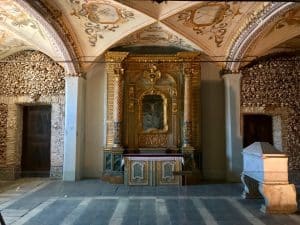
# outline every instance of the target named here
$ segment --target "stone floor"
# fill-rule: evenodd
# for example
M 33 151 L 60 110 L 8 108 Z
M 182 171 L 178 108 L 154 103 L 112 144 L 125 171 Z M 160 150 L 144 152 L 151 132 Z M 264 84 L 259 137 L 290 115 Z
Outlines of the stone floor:
M 23 224 L 30 225 L 56 225 L 61 224 L 68 225 L 72 224 L 79 225 L 191 225 L 200 225 L 204 224 L 211 225 L 246 225 L 250 224 L 261 225 L 265 224 L 276 225 L 293 225 L 300 224 L 300 214 L 288 215 L 265 215 L 259 211 L 262 200 L 244 200 L 240 197 L 242 190 L 241 184 L 206 184 L 195 186 L 169 187 L 165 186 L 159 187 L 129 187 L 122 185 L 113 185 L 97 180 L 85 180 L 77 182 L 66 182 L 43 179 L 22 179 L 12 183 L 8 183 L 6 186 L 2 184 L 0 191 L 0 209 L 7 224 L 19 225 Z

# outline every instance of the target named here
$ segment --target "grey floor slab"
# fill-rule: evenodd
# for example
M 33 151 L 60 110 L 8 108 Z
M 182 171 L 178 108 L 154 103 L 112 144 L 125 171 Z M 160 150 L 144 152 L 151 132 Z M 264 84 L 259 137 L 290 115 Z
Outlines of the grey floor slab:
M 7 216 L 7 221 L 14 225 L 18 225 L 18 221 L 25 221 L 25 225 L 57 225 L 61 224 L 68 225 L 157 225 L 200 225 L 204 224 L 223 225 L 246 225 L 250 224 L 271 225 L 300 225 L 300 215 L 296 214 L 292 217 L 288 215 L 267 215 L 260 212 L 260 206 L 264 201 L 260 199 L 250 200 L 241 199 L 242 188 L 242 184 L 205 184 L 194 186 L 175 186 L 143 187 L 119 185 L 113 185 L 97 180 L 84 180 L 76 182 L 70 182 L 54 181 L 44 187 L 30 191 L 30 184 L 28 187 L 24 183 L 24 197 L 20 196 L 11 196 L 12 203 L 3 207 L 4 216 Z M 6 193 L 13 193 L 13 191 Z
M 117 200 L 111 199 L 104 199 L 100 200 L 92 200 L 91 202 L 85 210 L 84 212 L 78 219 L 74 224 L 75 225 L 108 225 L 117 204 Z
M 74 210 L 79 203 L 79 201 L 73 200 L 57 200 L 35 216 L 24 224 L 25 225 L 49 225 L 60 224 L 61 222 L 65 217 L 67 215 Z

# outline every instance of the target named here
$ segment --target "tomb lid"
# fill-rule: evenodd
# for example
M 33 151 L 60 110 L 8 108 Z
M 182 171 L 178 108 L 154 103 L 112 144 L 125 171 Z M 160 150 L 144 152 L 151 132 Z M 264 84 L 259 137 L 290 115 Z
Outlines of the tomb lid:
M 255 155 L 260 156 L 268 154 L 285 155 L 285 154 L 280 151 L 273 146 L 267 142 L 254 142 L 254 143 L 245 148 L 244 147 L 243 154 L 251 154 Z

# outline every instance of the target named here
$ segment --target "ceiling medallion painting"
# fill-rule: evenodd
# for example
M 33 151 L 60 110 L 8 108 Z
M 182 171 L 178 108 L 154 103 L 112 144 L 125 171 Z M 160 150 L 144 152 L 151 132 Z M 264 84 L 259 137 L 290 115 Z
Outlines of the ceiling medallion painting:
M 209 40 L 215 39 L 214 40 L 217 47 L 221 47 L 225 35 L 227 31 L 227 27 L 230 23 L 234 17 L 241 14 L 239 10 L 240 8 L 239 4 L 234 3 L 234 2 L 230 4 L 226 3 L 213 3 L 209 2 L 205 3 L 199 7 L 181 12 L 178 16 L 178 21 L 183 21 L 183 25 L 188 27 L 192 27 L 195 32 L 200 35 L 209 35 Z
M 134 13 L 125 9 L 119 8 L 110 4 L 110 2 L 102 1 L 85 1 L 85 3 L 81 3 L 81 1 L 77 0 L 69 0 L 72 5 L 73 9 L 72 15 L 78 17 L 79 19 L 84 18 L 88 19 L 88 22 L 85 22 L 84 27 L 85 25 L 85 32 L 88 36 L 90 45 L 93 47 L 96 46 L 98 40 L 104 38 L 103 33 L 106 32 L 114 32 L 118 29 L 120 25 L 125 23 L 134 18 Z
M 141 45 L 148 45 L 146 44 L 153 45 L 153 44 L 160 45 L 172 45 L 181 48 L 189 50 L 195 50 L 195 48 L 191 45 L 181 38 L 163 29 L 163 27 L 158 24 L 153 24 L 148 27 L 131 35 L 119 44 L 124 45 L 134 45 L 132 44 Z
M 43 33 L 39 27 L 38 22 L 33 19 L 26 13 L 22 11 L 22 10 L 17 4 L 10 0 L 3 0 L 1 1 L 0 10 L 0 21 L 3 25 L 3 23 L 7 23 L 15 27 L 28 27 L 32 29 L 37 30 L 42 37 L 45 38 Z

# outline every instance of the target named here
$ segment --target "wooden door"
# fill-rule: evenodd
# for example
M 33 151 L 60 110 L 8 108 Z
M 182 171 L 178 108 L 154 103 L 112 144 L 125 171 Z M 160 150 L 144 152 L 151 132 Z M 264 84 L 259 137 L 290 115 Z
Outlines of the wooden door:
M 22 164 L 22 176 L 49 176 L 50 166 L 50 146 L 51 124 L 51 106 L 26 106 L 23 110 L 23 137 Z
M 267 115 L 255 114 L 250 114 L 248 115 L 244 115 L 243 128 L 243 146 L 246 147 L 254 142 L 268 142 L 273 145 L 273 135 L 272 120 L 272 116 Z

